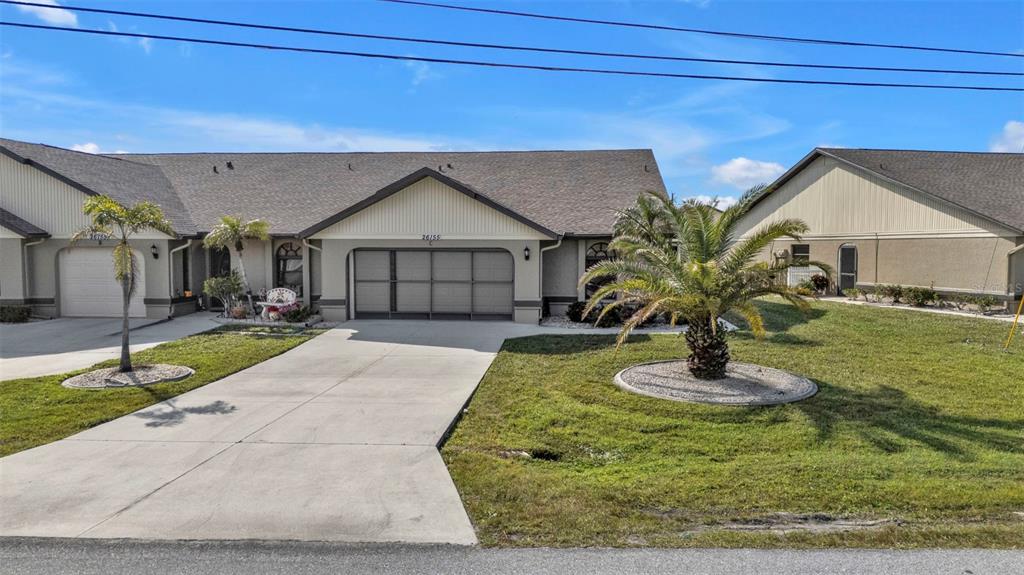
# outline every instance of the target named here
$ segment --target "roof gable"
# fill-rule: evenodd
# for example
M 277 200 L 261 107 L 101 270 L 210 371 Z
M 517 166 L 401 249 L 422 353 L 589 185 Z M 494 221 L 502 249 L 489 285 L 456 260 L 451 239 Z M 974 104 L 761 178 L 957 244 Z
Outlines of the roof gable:
M 33 144 L 0 138 L 0 152 L 16 161 L 34 168 L 88 195 L 106 195 L 128 206 L 144 201 L 150 201 L 159 205 L 175 230 L 181 235 L 191 235 L 197 232 L 190 214 L 170 183 L 158 167 L 105 156 L 73 151 L 40 144 Z
M 949 152 L 831 148 L 816 148 L 768 187 L 759 201 L 803 170 L 817 157 L 825 156 L 883 179 L 930 196 L 1018 232 L 1024 231 L 1024 154 Z
M 464 184 L 429 168 L 423 168 L 383 188 L 366 199 L 302 232 L 302 237 L 331 238 L 357 238 L 374 237 L 404 239 L 421 239 L 427 236 L 439 236 L 447 239 L 554 239 L 557 234 L 477 192 Z
M 44 230 L 6 210 L 0 208 L 0 226 L 24 238 L 45 238 L 51 235 Z

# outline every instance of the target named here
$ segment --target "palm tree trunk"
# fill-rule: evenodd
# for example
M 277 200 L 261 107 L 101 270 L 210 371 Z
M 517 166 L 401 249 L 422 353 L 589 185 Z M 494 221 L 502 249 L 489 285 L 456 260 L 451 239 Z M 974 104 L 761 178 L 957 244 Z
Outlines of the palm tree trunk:
M 715 328 L 715 318 L 707 318 L 703 321 L 689 323 L 685 334 L 685 338 L 691 353 L 687 361 L 690 372 L 699 379 L 711 380 L 724 378 L 726 369 L 730 356 L 724 330 Z
M 130 329 L 129 314 L 129 306 L 130 308 L 132 273 L 122 279 L 122 294 L 123 298 L 122 315 L 122 326 L 121 349 L 119 369 L 120 372 L 130 372 L 134 370 L 131 361 L 129 346 L 129 333 Z

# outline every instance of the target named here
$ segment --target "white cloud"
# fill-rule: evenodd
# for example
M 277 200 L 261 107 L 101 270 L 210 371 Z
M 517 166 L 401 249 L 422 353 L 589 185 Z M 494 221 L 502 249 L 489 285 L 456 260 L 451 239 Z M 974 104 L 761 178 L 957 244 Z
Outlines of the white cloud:
M 1009 152 L 1020 153 L 1024 152 L 1024 122 L 1011 120 L 1005 124 L 1002 131 L 992 142 L 989 148 L 991 152 Z
M 92 154 L 96 154 L 100 153 L 100 149 L 99 145 L 93 142 L 88 142 L 81 144 L 76 144 L 71 147 L 72 150 Z
M 414 88 L 429 80 L 438 79 L 443 76 L 436 71 L 426 62 L 412 61 L 405 61 L 405 66 L 412 71 L 412 75 L 411 83 Z
M 711 167 L 713 181 L 729 185 L 739 189 L 744 190 L 761 183 L 770 183 L 783 173 L 785 169 L 781 164 L 754 160 L 743 157 L 738 157 L 721 164 Z
M 151 53 L 153 45 L 153 39 L 148 38 L 115 37 L 114 41 L 124 44 L 137 44 L 147 55 Z M 116 24 L 112 21 L 108 21 L 108 29 L 113 32 L 118 32 L 120 31 Z M 134 31 L 134 27 L 129 28 Z
M 736 197 L 728 196 L 719 196 L 697 195 L 684 198 L 684 200 L 688 200 L 692 199 L 704 203 L 713 203 L 719 210 L 724 210 L 736 204 L 738 200 Z
M 29 6 L 17 5 L 19 11 L 30 14 L 51 25 L 71 27 L 78 27 L 77 15 L 73 12 L 60 8 L 56 0 L 32 0 L 38 4 L 46 4 L 57 8 L 51 8 L 36 6 Z
M 153 40 L 150 38 L 142 38 L 137 40 L 139 45 L 143 50 L 147 54 L 151 53 Z

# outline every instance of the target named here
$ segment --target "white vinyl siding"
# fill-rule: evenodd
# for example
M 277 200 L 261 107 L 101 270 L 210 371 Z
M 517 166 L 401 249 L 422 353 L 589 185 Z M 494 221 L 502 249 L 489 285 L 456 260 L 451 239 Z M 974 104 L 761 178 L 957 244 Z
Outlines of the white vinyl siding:
M 739 233 L 744 236 L 761 224 L 785 218 L 799 218 L 809 225 L 810 231 L 805 237 L 850 236 L 860 234 L 898 235 L 902 234 L 979 236 L 1014 235 L 994 222 L 928 195 L 891 182 L 828 157 L 818 157 L 778 189 L 759 202 L 740 224 Z
M 330 239 L 353 238 L 421 239 L 425 235 L 440 235 L 442 239 L 549 239 L 545 235 L 517 220 L 432 178 L 425 178 L 317 233 L 312 237 Z

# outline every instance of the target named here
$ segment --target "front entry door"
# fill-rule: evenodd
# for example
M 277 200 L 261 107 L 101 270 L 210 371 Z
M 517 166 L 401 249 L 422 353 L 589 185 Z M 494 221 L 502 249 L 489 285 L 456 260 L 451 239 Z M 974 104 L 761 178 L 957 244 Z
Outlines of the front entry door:
M 843 295 L 844 290 L 855 288 L 857 281 L 857 248 L 853 245 L 842 245 L 839 251 L 839 268 L 838 291 L 839 295 Z

